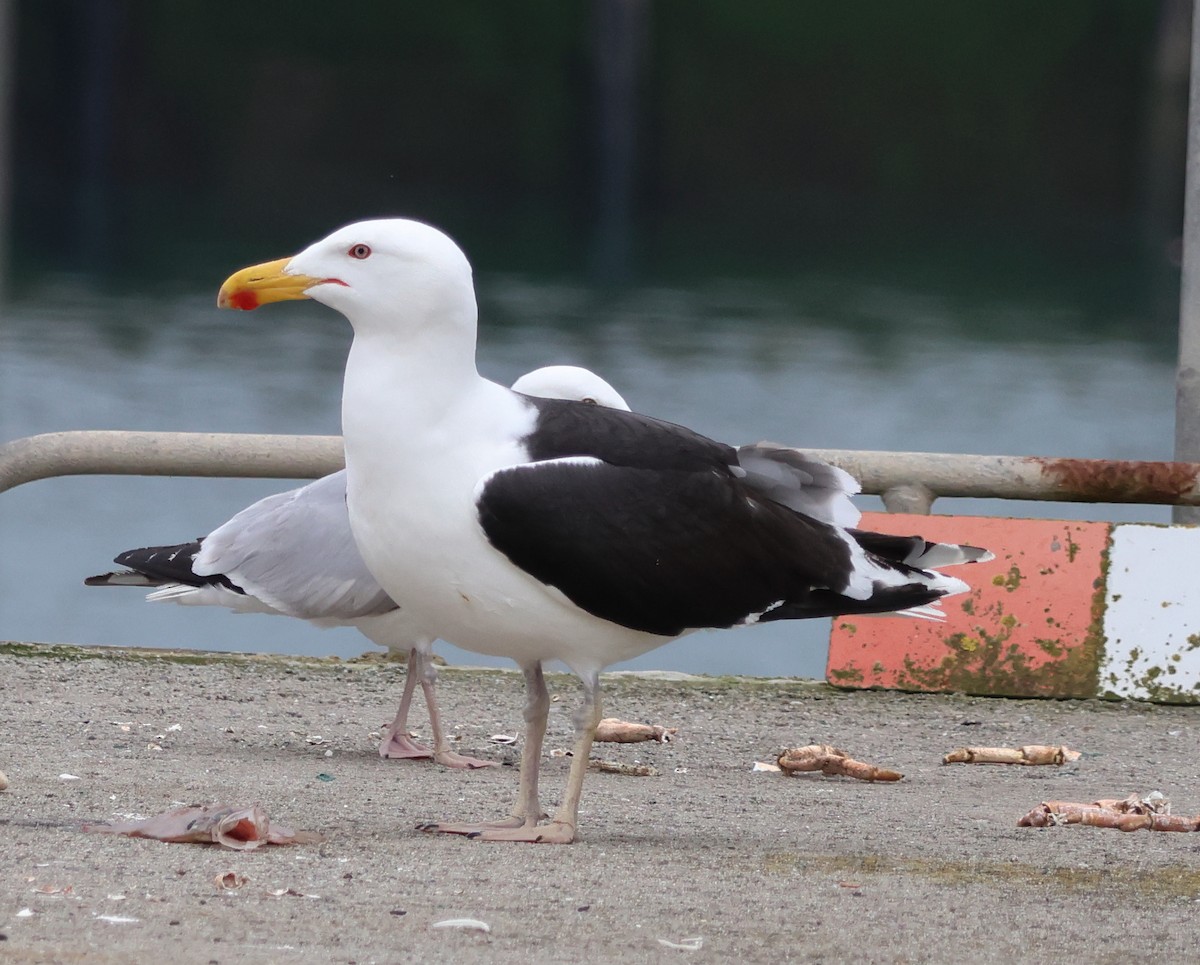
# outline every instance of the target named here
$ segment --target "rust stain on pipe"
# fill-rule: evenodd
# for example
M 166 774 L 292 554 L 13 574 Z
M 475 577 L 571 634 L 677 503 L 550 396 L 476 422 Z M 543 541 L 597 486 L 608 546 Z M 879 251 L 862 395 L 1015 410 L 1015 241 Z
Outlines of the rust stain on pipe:
M 1199 467 L 1195 463 L 1106 460 L 1030 457 L 1030 461 L 1040 466 L 1044 476 L 1076 498 L 1096 502 L 1172 502 L 1196 491 Z

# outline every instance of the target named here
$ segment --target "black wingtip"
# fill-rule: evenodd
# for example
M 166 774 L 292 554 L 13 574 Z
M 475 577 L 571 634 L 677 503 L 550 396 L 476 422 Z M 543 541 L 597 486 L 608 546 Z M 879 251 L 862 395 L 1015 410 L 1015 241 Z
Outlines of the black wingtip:
M 114 562 L 137 572 L 152 580 L 160 581 L 156 585 L 166 582 L 197 586 L 210 581 L 193 574 L 192 564 L 200 549 L 200 541 L 194 541 L 189 543 L 138 548 L 123 552 L 114 558 Z

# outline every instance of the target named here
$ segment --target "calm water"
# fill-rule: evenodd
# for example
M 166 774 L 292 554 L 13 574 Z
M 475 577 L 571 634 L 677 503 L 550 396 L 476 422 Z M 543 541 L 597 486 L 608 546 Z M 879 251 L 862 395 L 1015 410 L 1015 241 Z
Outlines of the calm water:
M 606 376 L 636 408 L 735 443 L 766 439 L 806 446 L 1157 459 L 1171 455 L 1174 390 L 1170 348 L 1120 336 L 1145 329 L 1144 320 L 1062 298 L 1015 294 L 966 300 L 932 292 L 829 279 L 772 284 L 716 281 L 685 290 L 646 287 L 611 296 L 565 284 L 481 277 L 481 370 L 502 382 L 548 362 L 582 364 Z M 0 441 L 53 430 L 98 428 L 336 433 L 341 370 L 350 335 L 344 320 L 319 306 L 295 303 L 247 315 L 217 312 L 211 293 L 146 299 L 105 296 L 63 285 L 27 294 L 7 308 L 0 334 Z M 84 589 L 83 577 L 106 570 L 117 551 L 143 545 L 187 540 L 203 534 L 255 499 L 294 485 L 284 481 L 80 477 L 33 482 L 0 497 L 0 639 L 349 655 L 372 647 L 349 629 L 322 631 L 285 619 L 143 603 L 137 590 Z M 713 673 L 822 676 L 828 625 L 823 621 L 697 635 L 645 655 L 630 665 Z M 945 501 L 939 511 L 1166 521 L 1162 508 Z M 489 662 L 438 644 L 451 662 Z

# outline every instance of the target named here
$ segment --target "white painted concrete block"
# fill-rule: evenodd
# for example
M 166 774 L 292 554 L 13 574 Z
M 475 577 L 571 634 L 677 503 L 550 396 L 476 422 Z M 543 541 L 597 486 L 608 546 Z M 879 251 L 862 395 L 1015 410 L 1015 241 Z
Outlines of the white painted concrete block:
M 1200 528 L 1119 523 L 1113 527 L 1103 627 L 1106 639 L 1099 675 L 1100 692 L 1138 699 L 1200 702 Z

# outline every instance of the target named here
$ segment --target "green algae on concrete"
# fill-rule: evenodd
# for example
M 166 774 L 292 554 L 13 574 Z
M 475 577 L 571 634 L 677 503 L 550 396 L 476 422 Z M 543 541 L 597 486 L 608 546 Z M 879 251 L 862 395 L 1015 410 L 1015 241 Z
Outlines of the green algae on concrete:
M 17 657 L 44 658 L 65 661 L 103 660 L 193 665 L 261 663 L 288 664 L 302 665 L 308 668 L 342 668 L 351 665 L 353 661 L 343 661 L 336 657 L 308 657 L 266 653 L 262 654 L 178 649 L 137 648 L 40 643 L 17 641 L 0 642 L 0 654 Z
M 1159 901 L 1174 898 L 1195 899 L 1200 893 L 1200 869 L 1181 864 L 1159 867 L 1151 871 L 1129 869 L 1119 864 L 1107 865 L 1103 868 L 1063 867 L 1043 868 L 1027 864 L 975 858 L 945 860 L 863 855 L 803 854 L 785 851 L 765 856 L 762 860 L 762 872 L 773 875 L 798 873 L 865 876 L 899 875 L 954 887 L 1002 882 L 1031 887 L 1048 888 L 1056 892 L 1108 893 L 1115 890 L 1129 896 Z M 1060 833 L 1079 833 L 1063 828 Z M 1031 829 L 1031 837 L 1038 833 Z
M 284 668 L 284 672 L 325 672 L 336 673 L 384 668 L 400 670 L 404 663 L 378 651 L 370 651 L 353 658 L 319 657 L 273 653 L 256 653 L 39 643 L 20 641 L 0 641 L 0 655 L 24 658 L 38 658 L 68 662 L 106 660 L 139 663 L 166 663 L 194 666 L 217 665 L 236 666 L 263 664 Z M 603 674 L 606 695 L 638 692 L 647 688 L 667 687 L 674 690 L 712 695 L 751 691 L 775 694 L 787 699 L 801 696 L 840 697 L 845 693 L 819 679 L 748 677 L 732 675 L 700 675 L 663 671 L 617 671 Z M 440 668 L 460 680 L 480 679 L 502 675 L 519 675 L 519 669 L 446 665 L 441 658 L 436 658 Z M 547 683 L 570 686 L 578 680 L 572 672 L 546 672 Z
M 963 604 L 964 611 L 978 619 L 970 632 L 955 632 L 943 638 L 946 655 L 933 666 L 921 665 L 907 657 L 897 679 L 898 688 L 922 691 L 953 691 L 990 696 L 1092 697 L 1100 695 L 1099 669 L 1104 647 L 1103 619 L 1111 537 L 1101 554 L 1100 574 L 1094 581 L 1087 632 L 1081 641 L 1060 637 L 1035 637 L 1035 647 L 1050 659 L 1037 663 L 1011 637 L 1020 624 L 1014 614 L 1005 612 L 1003 601 L 996 600 L 980 614 Z M 1007 574 L 995 577 L 992 583 L 1011 592 L 1021 584 L 1020 570 L 1012 565 Z M 1054 617 L 1046 617 L 1048 625 L 1055 625 Z M 843 683 L 842 678 L 832 676 L 835 683 Z
M 962 539 L 965 531 L 977 544 L 992 547 L 996 558 L 963 568 L 969 592 L 943 602 L 946 621 L 904 626 L 897 621 L 864 622 L 852 634 L 845 623 L 834 621 L 827 678 L 834 685 L 893 688 L 905 690 L 1055 698 L 1099 696 L 1099 669 L 1105 646 L 1103 623 L 1107 566 L 1112 544 L 1112 524 L 1099 522 L 949 517 L 930 520 L 926 538 Z M 905 524 L 881 514 L 869 516 L 870 524 L 882 532 Z
M 1173 684 L 1169 678 L 1178 673 L 1174 663 L 1181 659 L 1181 652 L 1176 652 L 1167 658 L 1169 662 L 1163 665 L 1151 665 L 1139 674 L 1134 670 L 1141 655 L 1139 648 L 1132 648 L 1124 664 L 1124 684 L 1134 686 L 1149 700 L 1155 703 L 1195 705 L 1200 703 L 1200 680 L 1188 685 Z M 1105 684 L 1116 685 L 1120 681 L 1116 672 L 1109 672 Z M 1121 695 L 1107 688 L 1102 695 L 1113 700 Z M 1190 636 L 1182 650 L 1195 649 Z

